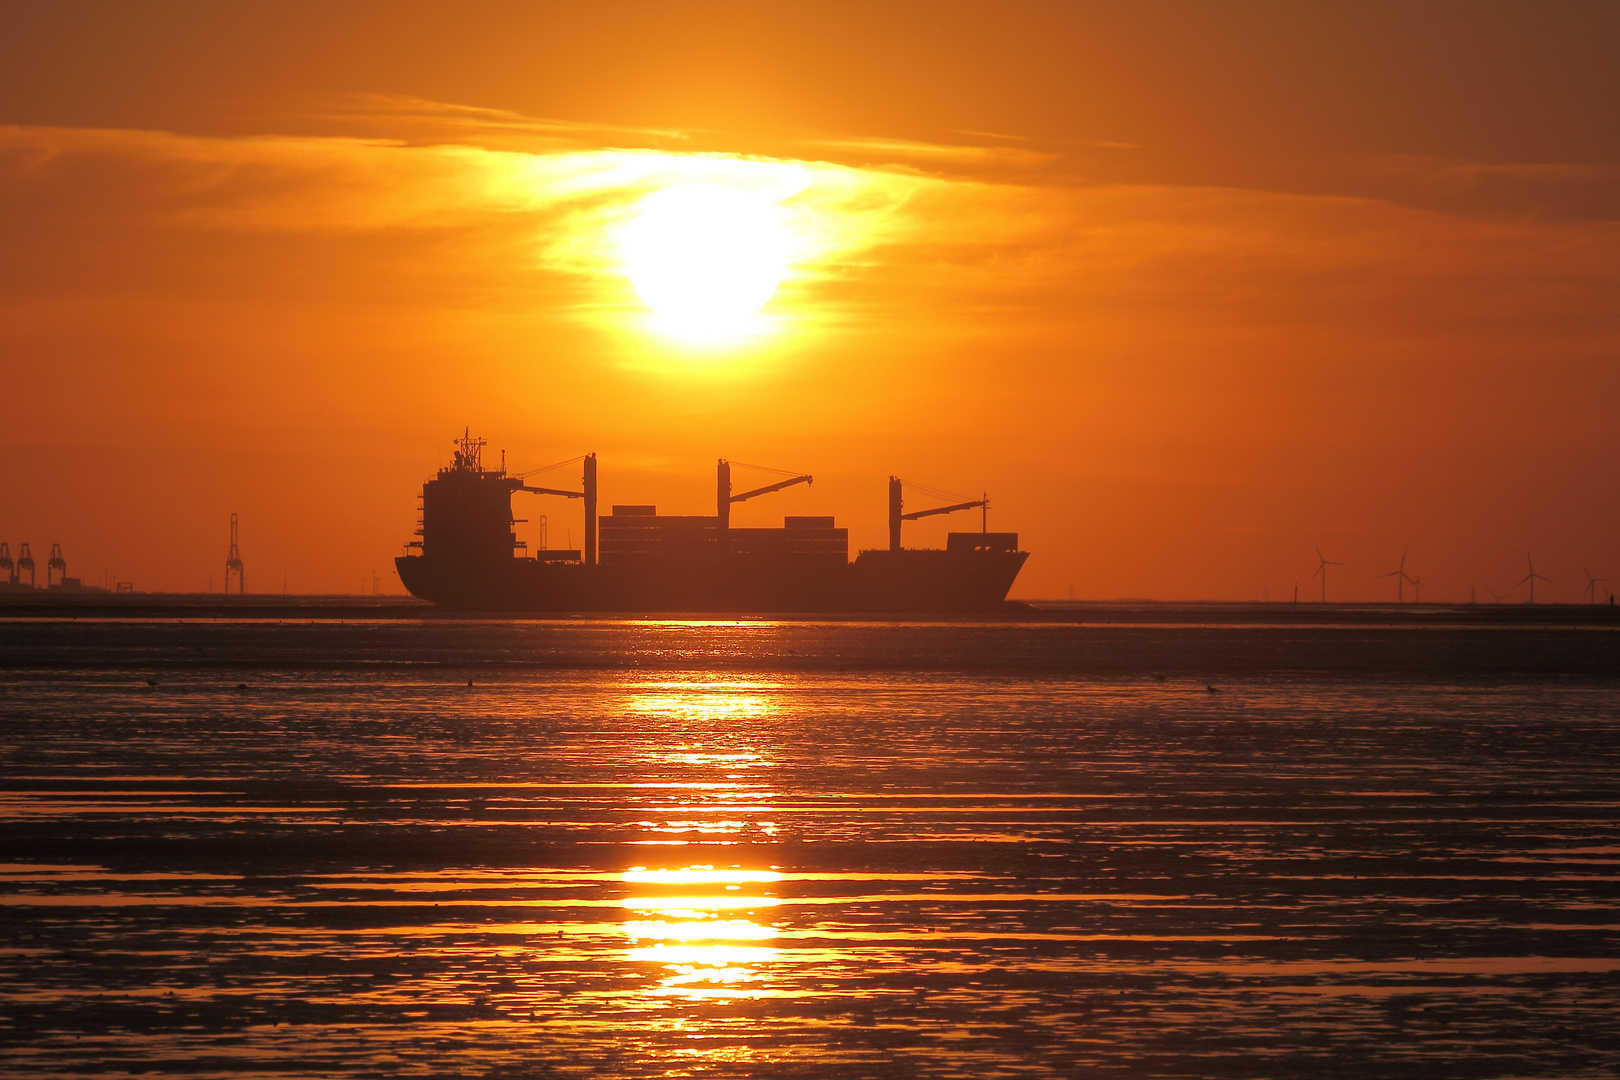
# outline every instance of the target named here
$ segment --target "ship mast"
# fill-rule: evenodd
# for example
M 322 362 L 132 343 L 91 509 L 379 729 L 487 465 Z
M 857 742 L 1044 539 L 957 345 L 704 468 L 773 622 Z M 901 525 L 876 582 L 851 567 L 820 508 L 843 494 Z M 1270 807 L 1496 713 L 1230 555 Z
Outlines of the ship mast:
M 471 438 L 470 427 L 464 428 L 463 436 L 451 441 L 457 448 L 454 459 L 454 470 L 477 473 L 482 472 L 481 456 L 482 450 L 486 445 L 486 440 Z

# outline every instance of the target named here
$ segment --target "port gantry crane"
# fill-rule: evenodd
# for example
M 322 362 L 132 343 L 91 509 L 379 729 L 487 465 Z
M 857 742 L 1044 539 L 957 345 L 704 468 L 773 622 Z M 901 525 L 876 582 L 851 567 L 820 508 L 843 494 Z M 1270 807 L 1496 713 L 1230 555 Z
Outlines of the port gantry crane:
M 239 595 L 245 594 L 245 571 L 238 544 L 238 514 L 234 512 L 230 514 L 229 543 L 226 565 L 224 593 L 230 594 L 233 577 L 237 586 L 236 590 Z
M 0 542 L 0 572 L 6 576 L 6 584 L 14 586 L 18 584 L 18 571 L 10 552 L 9 543 Z
M 981 522 L 981 532 L 987 532 L 987 512 L 989 504 L 987 492 L 977 500 L 968 500 L 929 509 L 903 513 L 903 480 L 892 475 L 889 479 L 889 515 L 890 551 L 901 551 L 901 523 L 932 516 L 952 513 L 967 509 L 980 508 L 982 513 Z
M 731 463 L 725 459 L 719 459 L 717 466 L 717 523 L 721 530 L 729 529 L 731 505 L 791 487 L 801 483 L 813 485 L 813 476 L 806 474 L 791 475 L 786 479 L 737 494 L 731 494 Z M 754 466 L 738 462 L 744 467 L 769 472 L 780 472 L 784 471 L 761 466 Z

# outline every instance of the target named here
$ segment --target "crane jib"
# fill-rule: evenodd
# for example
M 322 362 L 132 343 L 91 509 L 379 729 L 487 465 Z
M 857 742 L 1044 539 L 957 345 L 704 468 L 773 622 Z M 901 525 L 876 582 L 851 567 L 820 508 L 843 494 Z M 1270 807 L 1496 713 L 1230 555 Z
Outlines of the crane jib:
M 926 517 L 955 512 L 966 509 L 988 507 L 988 500 L 981 499 L 925 510 L 901 514 L 901 520 L 915 520 Z

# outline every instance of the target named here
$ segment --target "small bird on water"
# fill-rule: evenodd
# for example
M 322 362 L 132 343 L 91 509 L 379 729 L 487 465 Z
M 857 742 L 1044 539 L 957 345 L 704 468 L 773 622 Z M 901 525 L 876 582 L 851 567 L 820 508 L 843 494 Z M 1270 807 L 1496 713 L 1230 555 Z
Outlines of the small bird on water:
M 1220 692 L 1219 688 L 1212 684 L 1206 685 L 1206 691 L 1212 694 Z
M 158 686 L 158 682 L 154 679 L 148 678 L 145 683 L 150 687 L 154 687 Z

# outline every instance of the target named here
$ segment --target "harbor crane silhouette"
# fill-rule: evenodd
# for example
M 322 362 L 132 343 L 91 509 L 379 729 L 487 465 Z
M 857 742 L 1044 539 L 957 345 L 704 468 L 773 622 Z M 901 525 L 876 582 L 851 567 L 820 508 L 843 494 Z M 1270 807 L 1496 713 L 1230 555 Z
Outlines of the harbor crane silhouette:
M 1551 583 L 1551 579 L 1538 574 L 1534 569 L 1533 562 L 1529 553 L 1527 553 L 1527 562 L 1529 573 L 1514 588 L 1529 584 L 1529 604 L 1535 604 L 1534 590 L 1535 582 L 1539 580 L 1544 582 Z
M 1404 585 L 1413 580 L 1404 570 L 1404 565 L 1409 549 L 1409 544 L 1403 551 L 1398 568 L 1394 571 L 1379 575 L 1380 578 L 1394 577 L 1397 582 L 1397 603 L 1404 603 Z
M 238 544 L 238 514 L 234 512 L 230 516 L 229 545 L 226 563 L 225 590 L 226 595 L 230 593 L 233 574 L 237 585 L 237 594 L 245 594 L 245 574 Z
M 1331 566 L 1343 566 L 1341 562 L 1326 560 L 1318 546 L 1313 544 L 1319 559 L 1319 566 L 1312 576 L 1314 578 L 1320 575 L 1321 581 L 1321 602 L 1326 603 L 1326 582 L 1327 578 L 1326 567 Z

